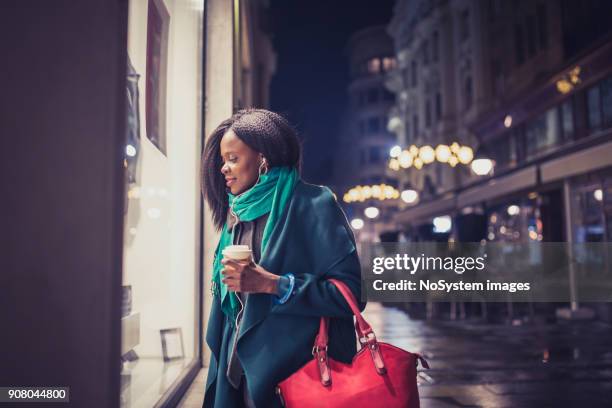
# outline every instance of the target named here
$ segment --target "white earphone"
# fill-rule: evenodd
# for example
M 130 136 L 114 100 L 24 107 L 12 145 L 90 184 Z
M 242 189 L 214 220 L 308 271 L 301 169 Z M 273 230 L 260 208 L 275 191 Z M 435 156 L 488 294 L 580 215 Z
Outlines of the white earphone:
M 243 192 L 239 194 L 235 197 L 233 202 L 235 203 L 237 199 L 252 189 L 259 181 L 262 174 L 262 168 L 263 170 L 265 167 L 265 171 L 263 171 L 263 174 L 266 174 L 268 170 L 268 166 L 267 159 L 261 154 L 260 153 L 261 159 L 262 157 L 258 171 L 258 176 L 256 181 L 253 185 L 253 186 Z M 232 205 L 229 206 L 230 214 L 235 218 L 235 222 L 234 225 L 239 222 L 239 218 L 238 216 L 234 211 Z
M 259 155 L 261 156 L 261 160 L 259 168 L 259 172 L 261 175 L 262 169 L 263 168 L 265 168 L 264 174 L 267 173 L 268 169 L 268 165 L 267 160 L 263 155 Z

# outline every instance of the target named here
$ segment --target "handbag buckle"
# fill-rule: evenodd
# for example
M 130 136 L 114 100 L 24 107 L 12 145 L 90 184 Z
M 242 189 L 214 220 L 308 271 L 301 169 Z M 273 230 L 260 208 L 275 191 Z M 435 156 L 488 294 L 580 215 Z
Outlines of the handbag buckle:
M 375 343 L 376 341 L 376 336 L 372 330 L 364 335 L 364 337 L 359 338 L 359 341 L 363 348 L 366 344 L 367 343 Z
M 331 385 L 331 371 L 329 367 L 327 352 L 328 346 L 320 347 L 316 345 L 313 348 L 313 356 L 318 366 L 321 383 L 323 386 L 327 387 Z
M 312 355 L 315 356 L 318 352 L 322 350 L 326 352 L 327 353 L 328 348 L 327 344 L 323 349 L 316 345 L 312 347 Z

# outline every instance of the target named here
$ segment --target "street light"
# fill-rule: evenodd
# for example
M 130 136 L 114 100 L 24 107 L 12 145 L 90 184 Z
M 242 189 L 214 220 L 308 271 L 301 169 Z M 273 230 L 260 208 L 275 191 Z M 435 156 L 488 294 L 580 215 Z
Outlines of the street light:
M 518 215 L 520 212 L 520 207 L 516 205 L 510 205 L 507 209 L 507 211 L 508 215 L 513 216 Z
M 388 165 L 389 168 L 396 171 L 413 167 L 418 170 L 429 164 L 436 162 L 445 163 L 454 168 L 458 164 L 469 165 L 472 161 L 474 157 L 473 148 L 454 142 L 451 145 L 439 144 L 435 148 L 429 145 L 424 145 L 420 147 L 412 145 L 408 148 L 402 150 L 400 146 L 394 146 L 390 151 L 390 159 Z
M 400 197 L 399 191 L 392 186 L 383 183 L 379 185 L 363 186 L 359 185 L 352 188 L 343 196 L 343 201 L 347 203 L 356 202 L 363 202 L 367 200 L 383 200 L 396 199 Z
M 467 146 L 463 146 L 461 147 L 460 147 L 457 153 L 457 157 L 460 163 L 464 164 L 465 165 L 469 164 L 472 160 L 474 156 L 472 148 L 471 148 Z
M 418 199 L 418 192 L 414 190 L 410 189 L 409 189 L 402 191 L 401 196 L 402 200 L 407 204 L 411 204 L 415 203 Z
M 506 128 L 510 128 L 512 125 L 512 116 L 510 115 L 506 115 L 504 119 L 504 125 Z
M 436 233 L 446 233 L 450 231 L 452 227 L 452 221 L 450 216 L 439 216 L 441 217 L 436 217 L 433 219 L 434 231 Z
M 600 203 L 603 199 L 603 193 L 602 189 L 595 189 L 593 193 L 595 200 L 600 201 Z
M 424 145 L 426 146 L 422 146 L 419 150 L 419 157 L 425 165 L 433 162 L 435 159 L 435 153 L 434 149 L 430 146 L 428 145 Z
M 440 162 L 440 163 L 444 163 L 448 162 L 449 158 L 451 157 L 452 153 L 449 146 L 442 144 L 441 144 L 436 147 L 435 152 L 436 156 L 436 160 Z
M 371 219 L 372 219 L 376 218 L 379 214 L 380 212 L 378 208 L 374 207 L 367 207 L 364 211 L 365 216 Z
M 404 151 L 400 153 L 399 158 L 399 166 L 403 168 L 409 168 L 413 163 L 413 157 L 408 151 Z
M 390 157 L 395 158 L 396 158 L 401 154 L 402 150 L 400 146 L 398 145 L 394 145 L 390 150 Z
M 490 173 L 493 167 L 493 164 L 492 160 L 484 158 L 480 158 L 482 159 L 477 159 L 472 161 L 471 166 L 472 171 L 476 174 L 480 176 L 482 176 L 486 175 Z
M 351 225 L 355 230 L 359 230 L 363 228 L 364 224 L 364 222 L 363 220 L 359 218 L 356 218 L 351 221 Z
M 474 159 L 471 163 L 471 168 L 474 173 L 479 176 L 484 176 L 489 174 L 493 169 L 494 163 L 489 157 L 488 151 L 485 146 L 481 144 L 477 150 Z

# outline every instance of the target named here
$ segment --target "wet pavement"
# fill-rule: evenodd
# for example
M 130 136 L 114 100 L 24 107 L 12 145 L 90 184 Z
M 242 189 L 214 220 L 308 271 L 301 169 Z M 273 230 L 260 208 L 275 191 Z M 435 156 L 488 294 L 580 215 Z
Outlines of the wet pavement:
M 488 324 L 474 320 L 429 322 L 409 318 L 405 312 L 376 303 L 368 303 L 364 316 L 373 327 L 378 338 L 407 350 L 424 354 L 430 365 L 430 370 L 420 369 L 418 377 L 422 408 L 480 407 L 612 407 L 612 325 L 600 322 L 522 323 L 518 325 Z

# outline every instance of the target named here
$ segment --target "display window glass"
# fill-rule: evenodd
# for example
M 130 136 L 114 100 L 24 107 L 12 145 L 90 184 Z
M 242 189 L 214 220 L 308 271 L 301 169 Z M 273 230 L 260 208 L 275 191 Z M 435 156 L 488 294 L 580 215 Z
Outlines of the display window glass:
M 203 2 L 188 0 L 131 0 L 129 4 L 127 84 L 127 128 L 125 152 L 126 186 L 123 265 L 121 407 L 154 406 L 198 357 L 198 272 L 201 247 L 200 236 L 200 217 L 201 199 L 198 173 L 202 134 L 202 86 Z

